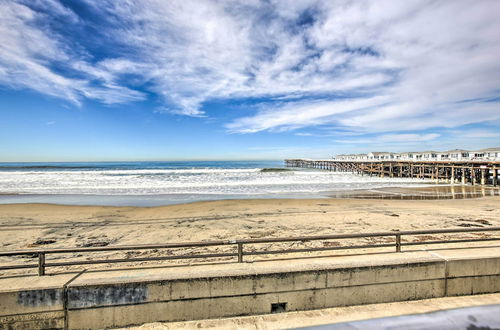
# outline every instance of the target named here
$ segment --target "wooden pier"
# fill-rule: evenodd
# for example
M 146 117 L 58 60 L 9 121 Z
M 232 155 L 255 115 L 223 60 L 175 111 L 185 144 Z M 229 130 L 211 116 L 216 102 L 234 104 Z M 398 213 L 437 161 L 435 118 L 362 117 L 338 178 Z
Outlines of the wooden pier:
M 360 161 L 326 160 L 286 159 L 285 162 L 286 167 L 311 168 L 342 172 L 350 172 L 364 175 L 386 177 L 405 177 L 427 179 L 433 180 L 437 183 L 441 183 L 483 185 L 490 185 L 495 186 L 499 185 L 500 161 L 408 161 L 400 160 L 394 161 L 390 160 L 386 161 Z

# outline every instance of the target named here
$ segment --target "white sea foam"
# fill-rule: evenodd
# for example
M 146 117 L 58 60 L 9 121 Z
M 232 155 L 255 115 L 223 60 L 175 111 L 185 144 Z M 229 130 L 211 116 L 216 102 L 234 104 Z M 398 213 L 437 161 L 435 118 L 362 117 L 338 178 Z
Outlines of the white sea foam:
M 0 192 L 15 194 L 70 194 L 93 195 L 174 195 L 182 194 L 253 195 L 311 193 L 360 189 L 367 189 L 396 186 L 414 186 L 425 182 L 421 180 L 406 178 L 385 178 L 362 176 L 349 173 L 344 173 L 315 170 L 298 170 L 282 172 L 260 172 L 260 168 L 238 169 L 208 168 L 189 168 L 187 169 L 161 169 L 71 170 L 32 170 L 0 171 Z

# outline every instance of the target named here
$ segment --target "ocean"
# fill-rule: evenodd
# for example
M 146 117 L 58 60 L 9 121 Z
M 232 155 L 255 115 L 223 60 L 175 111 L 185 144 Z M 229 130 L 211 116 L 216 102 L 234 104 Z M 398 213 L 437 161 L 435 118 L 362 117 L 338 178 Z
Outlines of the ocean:
M 329 197 L 332 192 L 361 189 L 365 190 L 389 187 L 413 187 L 425 185 L 425 181 L 407 178 L 384 178 L 364 176 L 349 173 L 310 169 L 291 169 L 284 172 L 284 161 L 171 161 L 167 162 L 106 162 L 64 163 L 0 163 L 0 204 L 15 203 L 52 203 L 82 205 L 153 206 L 208 200 L 262 198 L 316 198 Z

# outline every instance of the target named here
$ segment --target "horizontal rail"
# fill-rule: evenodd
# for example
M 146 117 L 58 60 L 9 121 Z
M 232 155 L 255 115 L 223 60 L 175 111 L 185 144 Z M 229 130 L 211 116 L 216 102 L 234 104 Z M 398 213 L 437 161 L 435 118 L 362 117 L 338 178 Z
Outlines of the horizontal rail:
M 46 263 L 45 266 L 70 266 L 77 265 L 94 264 L 117 263 L 129 262 L 150 261 L 172 260 L 179 259 L 194 259 L 196 258 L 233 257 L 238 255 L 235 253 L 221 253 L 217 254 L 211 254 L 189 255 L 170 256 L 160 257 L 134 258 L 111 259 L 91 260 L 80 261 L 68 262 L 62 262 Z
M 50 254 L 84 252 L 98 252 L 109 251 L 132 250 L 157 249 L 170 248 L 188 248 L 242 244 L 253 244 L 298 241 L 306 241 L 356 238 L 389 236 L 400 235 L 404 236 L 413 235 L 435 234 L 446 233 L 480 232 L 493 231 L 500 231 L 500 227 L 492 227 L 484 228 L 479 227 L 475 228 L 464 228 L 448 229 L 426 230 L 404 231 L 393 231 L 368 233 L 346 234 L 307 236 L 276 238 L 254 239 L 229 240 L 225 241 L 190 242 L 176 243 L 155 244 L 135 245 L 130 245 L 95 247 L 66 248 L 46 249 L 38 249 L 6 251 L 0 251 L 0 257 L 4 256 L 23 255 L 33 255 L 41 253 Z
M 90 247 L 68 248 L 44 249 L 36 249 L 12 251 L 6 251 L 0 252 L 0 256 L 25 255 L 29 255 L 41 253 L 52 254 L 83 252 L 98 252 L 109 251 L 132 250 L 157 249 L 170 248 L 200 247 L 230 245 L 235 244 L 235 241 L 213 241 L 209 242 L 194 242 L 157 244 L 137 245 L 106 246 L 104 247 Z
M 258 251 L 246 252 L 245 255 L 255 255 L 276 254 L 298 253 L 303 252 L 313 252 L 322 251 L 337 250 L 354 249 L 384 247 L 393 247 L 395 244 L 372 244 L 366 245 L 339 246 L 326 247 L 314 248 L 292 249 L 282 250 L 278 250 Z
M 1 270 L 21 269 L 36 268 L 38 267 L 38 264 L 27 264 L 23 265 L 11 265 L 1 266 L 0 269 Z
M 45 267 L 67 266 L 147 261 L 175 260 L 182 259 L 207 258 L 237 257 L 239 262 L 243 262 L 243 255 L 265 255 L 338 250 L 372 248 L 395 247 L 397 252 L 401 251 L 402 246 L 457 243 L 488 241 L 498 241 L 500 237 L 482 237 L 462 239 L 442 240 L 429 240 L 414 242 L 401 242 L 401 237 L 406 236 L 432 235 L 439 234 L 473 233 L 500 231 L 500 227 L 491 227 L 485 228 L 478 227 L 472 228 L 437 229 L 433 230 L 391 231 L 382 232 L 347 234 L 325 235 L 291 237 L 277 238 L 247 239 L 219 241 L 172 243 L 158 244 L 93 247 L 43 249 L 37 249 L 10 251 L 0 251 L 0 257 L 27 255 L 38 257 L 38 264 L 10 265 L 0 266 L 0 270 L 38 268 L 39 275 L 45 275 Z M 46 262 L 46 255 L 53 254 L 84 252 L 93 252 L 165 249 L 209 247 L 212 246 L 236 246 L 238 251 L 232 252 L 201 254 L 190 254 L 135 258 L 106 259 L 63 262 Z M 375 237 L 395 237 L 394 243 L 386 243 L 355 245 L 315 247 L 256 251 L 244 251 L 244 245 L 272 243 L 301 242 L 337 240 L 363 238 L 373 238 Z
M 500 236 L 499 238 L 490 238 L 470 239 L 450 240 L 433 241 L 413 242 L 407 242 L 400 244 L 403 246 L 421 245 L 436 244 L 460 243 L 470 242 L 485 241 L 496 241 L 500 240 Z
M 377 237 L 401 235 L 409 236 L 430 234 L 451 233 L 476 232 L 495 231 L 500 231 L 500 227 L 494 227 L 482 228 L 478 227 L 476 228 L 464 228 L 448 229 L 426 230 L 404 231 L 395 231 L 381 232 L 369 233 L 347 234 L 330 235 L 312 236 L 282 238 L 253 239 L 238 240 L 234 242 L 247 244 L 258 243 L 272 243 L 277 242 L 300 241 L 325 240 L 334 239 L 364 238 L 367 237 Z

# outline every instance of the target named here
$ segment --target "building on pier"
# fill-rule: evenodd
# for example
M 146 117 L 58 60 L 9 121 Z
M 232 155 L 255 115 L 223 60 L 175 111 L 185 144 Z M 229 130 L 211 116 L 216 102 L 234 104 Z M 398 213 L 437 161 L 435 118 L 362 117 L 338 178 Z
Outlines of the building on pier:
M 336 160 L 351 161 L 363 161 L 367 160 L 374 161 L 397 160 L 420 161 L 452 161 L 487 160 L 500 160 L 500 147 L 496 148 L 489 148 L 472 151 L 461 149 L 456 149 L 445 151 L 437 151 L 405 152 L 394 153 L 390 152 L 370 152 L 366 154 L 342 154 L 332 158 Z
M 474 156 L 475 158 L 490 159 L 499 159 L 500 161 L 500 147 L 496 148 L 488 148 L 479 150 L 474 152 Z
M 454 149 L 447 152 L 450 154 L 450 159 L 455 160 L 469 159 L 469 151 L 461 149 Z
M 414 154 L 415 153 L 409 152 L 402 152 L 400 153 L 396 153 L 394 159 L 401 160 L 413 160 Z
M 369 160 L 389 160 L 394 159 L 394 153 L 386 152 L 371 152 L 367 154 Z

